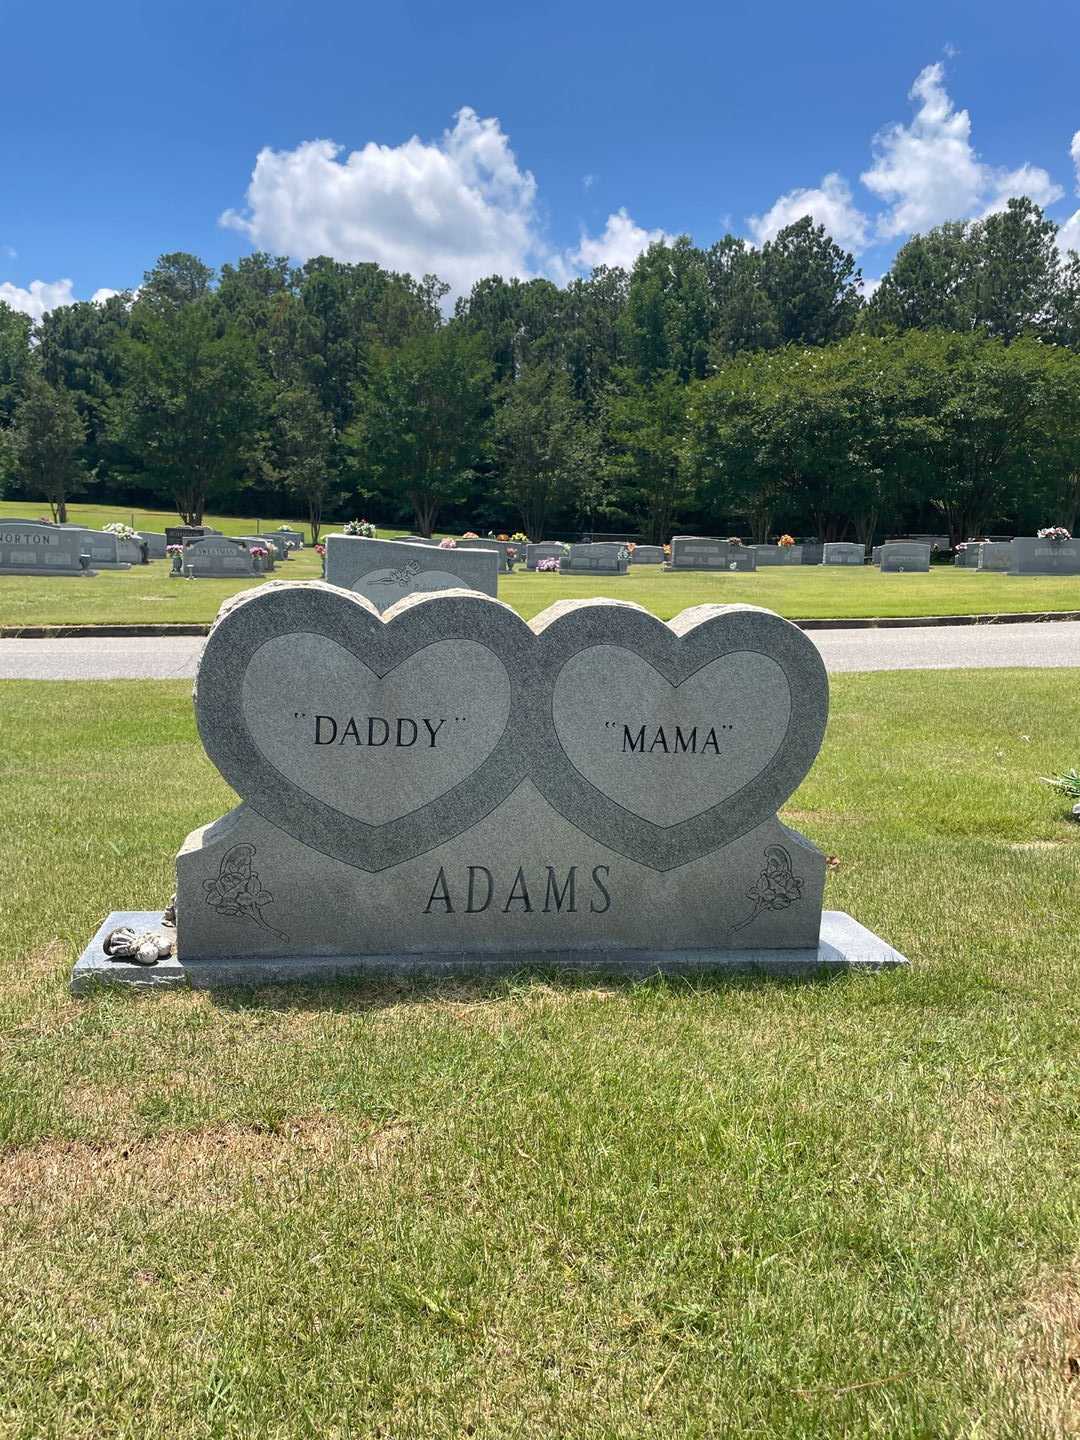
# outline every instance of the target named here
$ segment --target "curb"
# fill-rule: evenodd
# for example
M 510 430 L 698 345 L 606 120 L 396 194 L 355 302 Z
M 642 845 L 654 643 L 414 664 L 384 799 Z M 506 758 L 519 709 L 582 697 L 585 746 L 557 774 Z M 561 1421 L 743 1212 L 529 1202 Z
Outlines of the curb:
M 825 618 L 796 619 L 791 622 L 804 631 L 920 628 L 1028 623 L 1071 622 L 1080 621 L 1080 611 L 1042 612 L 899 617 Z M 0 639 L 166 638 L 172 636 L 206 637 L 211 629 L 211 623 L 161 624 L 117 624 L 0 626 Z

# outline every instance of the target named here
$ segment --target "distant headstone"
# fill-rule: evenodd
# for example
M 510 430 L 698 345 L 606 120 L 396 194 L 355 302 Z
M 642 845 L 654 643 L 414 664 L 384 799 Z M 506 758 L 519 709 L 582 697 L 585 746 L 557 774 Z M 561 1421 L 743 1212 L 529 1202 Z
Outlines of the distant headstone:
M 863 566 L 865 558 L 865 550 L 863 545 L 855 542 L 826 542 L 823 547 L 822 564 L 832 566 Z
M 387 537 L 396 542 L 403 542 L 428 546 L 438 547 L 440 543 L 439 540 L 433 537 L 424 537 L 410 534 Z M 368 538 L 366 537 L 348 537 L 351 538 Z
M 931 547 L 928 543 L 898 541 L 882 544 L 880 555 L 880 573 L 929 572 Z
M 326 540 L 325 572 L 327 583 L 366 597 L 381 613 L 406 596 L 450 589 L 471 589 L 492 597 L 498 594 L 499 554 L 489 549 L 460 546 L 432 551 L 431 547 L 331 534 Z
M 664 564 L 666 559 L 663 546 L 658 545 L 638 544 L 630 554 L 630 565 L 653 564 Z
M 141 539 L 148 546 L 148 559 L 153 560 L 166 558 L 166 544 L 169 543 L 165 532 L 138 532 Z
M 872 546 L 871 557 L 871 563 L 875 566 L 881 565 L 880 564 L 882 545 Z
M 949 535 L 935 534 L 916 534 L 899 538 L 920 543 L 929 544 L 932 551 L 948 551 L 951 547 L 951 541 Z
M 200 539 L 218 532 L 204 526 L 167 526 L 165 529 L 166 545 L 185 544 L 192 540 Z
M 191 541 L 185 546 L 182 558 L 182 574 L 190 578 L 237 578 L 255 575 L 253 556 L 241 542 L 230 537 L 217 535 Z
M 730 570 L 732 561 L 754 555 L 754 546 L 733 545 L 730 541 L 710 537 L 688 536 L 674 536 L 671 541 L 670 562 L 671 569 L 684 570 Z
M 1036 537 L 1016 537 L 1011 542 L 1011 559 L 1009 573 L 1017 575 L 1080 575 L 1080 539 L 1057 541 L 1044 540 Z
M 82 536 L 82 548 L 90 554 L 92 567 L 99 570 L 126 570 L 131 568 L 132 560 L 123 556 L 132 552 L 128 546 L 122 554 L 121 544 L 117 536 L 110 532 L 96 531 L 74 525 L 57 526 L 60 530 L 67 529 Z
M 302 549 L 304 545 L 304 536 L 302 531 L 288 527 L 279 527 L 270 533 L 291 543 L 294 549 Z
M 953 562 L 955 567 L 975 569 L 979 568 L 979 558 L 982 542 L 968 541 L 957 547 Z
M 36 575 L 71 576 L 96 575 L 97 571 L 90 568 L 90 552 L 81 530 L 63 528 L 30 520 L 14 519 L 0 519 L 0 575 Z
M 539 562 L 546 559 L 556 559 L 561 561 L 566 556 L 569 547 L 559 542 L 550 541 L 527 544 L 526 549 L 526 566 L 528 570 L 535 571 Z
M 804 542 L 800 545 L 801 553 L 801 565 L 818 565 L 823 564 L 824 544 L 817 542 Z
M 574 544 L 569 547 L 569 552 L 560 565 L 560 574 L 587 574 L 624 575 L 628 573 L 629 563 L 629 553 L 625 545 L 620 542 L 598 542 L 591 544 Z
M 783 546 L 782 545 L 754 545 L 758 568 L 765 566 L 788 565 L 801 565 L 803 561 L 803 547 L 799 545 Z
M 527 624 L 510 608 L 483 594 L 421 595 L 400 602 L 383 616 L 363 597 L 316 582 L 260 586 L 223 608 L 201 654 L 195 693 L 197 727 L 206 752 L 243 802 L 229 815 L 190 834 L 177 855 L 176 966 L 196 985 L 251 983 L 392 970 L 409 974 L 512 971 L 529 964 L 642 973 L 728 968 L 818 974 L 834 968 L 902 965 L 902 956 L 846 915 L 822 911 L 826 856 L 776 817 L 816 758 L 827 720 L 828 684 L 820 655 L 806 634 L 773 613 L 750 607 L 698 606 L 667 625 L 640 608 L 609 601 L 560 603 Z M 76 967 L 72 986 L 128 976 L 104 960 L 98 934 Z
M 495 554 L 498 558 L 500 574 L 510 573 L 519 548 L 511 542 L 504 542 L 486 539 L 470 539 L 466 541 L 461 541 L 458 545 L 466 545 L 473 550 L 485 550 Z
M 977 570 L 987 572 L 1007 573 L 1011 564 L 1011 542 L 998 542 L 986 541 L 978 545 Z

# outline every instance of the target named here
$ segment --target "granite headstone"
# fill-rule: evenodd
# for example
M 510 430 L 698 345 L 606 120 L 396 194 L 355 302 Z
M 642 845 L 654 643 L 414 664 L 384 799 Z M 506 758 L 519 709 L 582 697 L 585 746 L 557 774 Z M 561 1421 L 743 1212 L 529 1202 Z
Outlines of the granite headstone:
M 931 548 L 929 543 L 896 541 L 883 544 L 880 551 L 880 573 L 896 573 L 929 572 Z
M 254 561 L 248 549 L 239 540 L 221 535 L 215 535 L 191 541 L 185 545 L 182 558 L 182 574 L 189 578 L 238 578 L 256 575 Z
M 574 544 L 569 547 L 568 553 L 560 565 L 560 574 L 600 574 L 610 576 L 628 574 L 629 554 L 627 547 L 620 542 L 596 542 L 591 544 Z
M 526 546 L 526 568 L 531 571 L 535 571 L 540 561 L 548 559 L 556 559 L 561 562 L 568 552 L 568 546 L 559 542 L 549 541 L 544 542 L 531 543 Z
M 655 564 L 664 564 L 666 559 L 662 545 L 638 544 L 630 553 L 630 565 Z
M 773 545 L 757 545 L 753 547 L 756 557 L 757 567 L 788 565 L 801 565 L 803 561 L 803 546 L 793 544 L 789 546 Z
M 977 569 L 984 572 L 1008 573 L 1011 563 L 1011 542 L 1003 542 L 985 541 L 978 546 Z
M 1009 573 L 1016 575 L 1080 575 L 1080 539 L 1054 541 L 1030 537 L 1016 537 L 1010 543 L 1011 554 Z
M 408 595 L 454 589 L 471 589 L 490 596 L 498 595 L 499 554 L 487 548 L 474 549 L 474 542 L 446 549 L 404 544 L 400 541 L 372 539 L 331 534 L 326 541 L 325 572 L 327 583 L 366 597 L 381 613 Z
M 826 542 L 823 547 L 822 564 L 829 566 L 863 566 L 865 558 L 864 546 L 856 542 Z
M 32 520 L 14 519 L 0 519 L 0 575 L 84 576 L 98 573 L 91 568 L 90 549 L 81 530 L 64 528 Z
M 768 611 L 739 606 L 700 606 L 665 624 L 639 607 L 612 601 L 562 601 L 527 624 L 498 600 L 471 592 L 411 596 L 382 615 L 365 599 L 320 582 L 295 585 L 268 582 L 223 605 L 199 661 L 195 716 L 206 753 L 242 799 L 236 810 L 190 834 L 177 855 L 176 905 L 177 967 L 196 986 L 394 970 L 412 973 L 515 970 L 525 964 L 645 973 L 726 967 L 817 974 L 834 968 L 904 964 L 893 949 L 847 916 L 822 910 L 826 856 L 776 817 L 814 761 L 825 729 L 829 686 L 818 650 L 798 628 Z M 129 977 L 100 954 L 104 926 L 77 965 L 72 986 Z

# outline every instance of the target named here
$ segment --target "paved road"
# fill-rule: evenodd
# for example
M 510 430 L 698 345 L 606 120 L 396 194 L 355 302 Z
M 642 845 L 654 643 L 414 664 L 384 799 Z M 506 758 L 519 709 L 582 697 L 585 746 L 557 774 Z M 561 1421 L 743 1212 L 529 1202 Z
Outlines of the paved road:
M 907 669 L 973 668 L 1015 666 L 1042 668 L 1080 666 L 1080 621 L 976 626 L 853 630 L 825 630 L 809 632 L 831 672 Z M 0 679 L 157 679 L 192 678 L 203 637 L 172 637 L 168 638 L 0 640 Z

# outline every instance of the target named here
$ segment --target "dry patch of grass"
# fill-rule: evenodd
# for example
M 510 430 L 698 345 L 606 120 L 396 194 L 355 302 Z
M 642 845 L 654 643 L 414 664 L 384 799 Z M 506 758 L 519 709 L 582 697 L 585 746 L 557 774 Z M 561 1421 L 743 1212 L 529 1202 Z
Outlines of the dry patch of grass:
M 356 1134 L 339 1116 L 313 1115 L 291 1119 L 279 1128 L 220 1126 L 123 1142 L 48 1140 L 16 1150 L 0 1158 L 0 1209 L 41 1210 L 62 1219 L 63 1212 L 91 1201 L 97 1208 L 135 1202 L 198 1212 L 231 1208 L 252 1185 L 273 1189 L 274 1184 L 333 1163 L 355 1173 L 384 1171 L 408 1142 L 408 1130 L 400 1123 Z
M 1001 1429 L 1002 1436 L 1017 1433 L 1043 1440 L 1060 1440 L 1080 1434 L 1080 1258 L 1062 1270 L 1044 1274 L 1023 1306 L 1022 1316 L 1014 1332 L 1015 1345 L 1005 1361 L 999 1365 L 998 1387 L 1004 1399 L 1004 1409 L 1018 1429 Z

